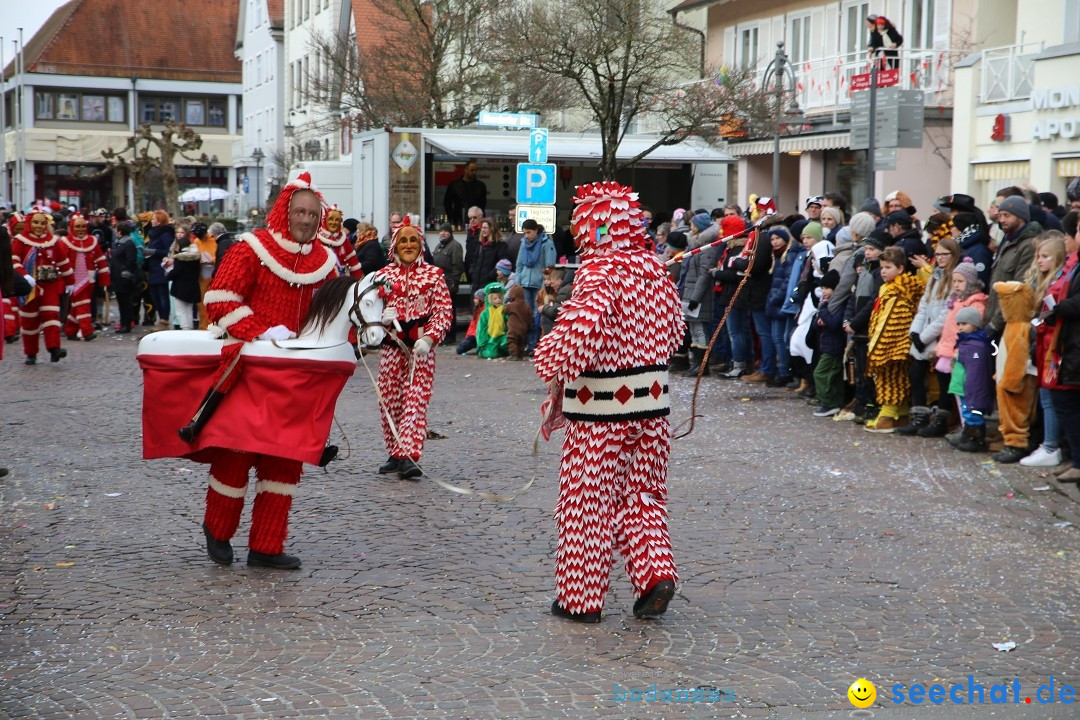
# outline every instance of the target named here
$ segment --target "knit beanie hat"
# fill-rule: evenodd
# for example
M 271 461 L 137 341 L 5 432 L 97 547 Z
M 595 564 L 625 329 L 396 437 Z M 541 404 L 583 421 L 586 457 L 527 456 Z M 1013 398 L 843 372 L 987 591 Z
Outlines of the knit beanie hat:
M 667 245 L 676 250 L 685 250 L 688 246 L 688 241 L 686 235 L 681 231 L 671 231 L 667 237 Z
M 982 320 L 982 313 L 975 307 L 968 306 L 960 309 L 956 316 L 956 320 L 957 324 L 964 323 L 969 323 L 977 327 L 981 326 Z
M 998 206 L 998 210 L 1007 212 L 1026 222 L 1030 221 L 1031 215 L 1029 205 L 1023 197 L 1017 196 L 1011 196 L 1004 199 Z
M 851 218 L 849 226 L 853 234 L 857 235 L 860 239 L 865 239 L 872 233 L 876 226 L 876 222 L 873 216 L 867 212 L 859 212 Z
M 978 272 L 974 264 L 968 257 L 959 262 L 953 270 L 953 275 L 960 275 L 964 277 L 967 282 L 968 290 L 971 290 L 974 282 L 978 279 Z
M 695 229 L 700 233 L 712 225 L 714 221 L 708 213 L 701 213 L 694 216 L 691 222 L 694 229 Z
M 722 236 L 727 237 L 741 232 L 746 229 L 746 223 L 740 216 L 726 216 L 721 219 L 720 223 Z
M 880 217 L 883 215 L 880 203 L 874 198 L 868 198 L 859 208 L 859 212 L 867 212 L 875 216 Z
M 509 277 L 513 271 L 513 266 L 509 259 L 500 259 L 496 264 L 496 270 L 501 272 Z
M 781 226 L 772 228 L 767 231 L 766 234 L 769 238 L 778 237 L 782 239 L 785 243 L 790 242 L 791 236 L 789 232 L 786 228 Z
M 840 280 L 840 276 L 837 270 L 833 269 L 829 269 L 820 280 L 819 285 L 823 288 L 835 290 L 839 284 Z
M 830 216 L 838 227 L 844 225 L 844 220 L 843 213 L 838 208 L 832 207 L 823 207 L 821 211 L 821 216 Z
M 809 235 L 817 241 L 821 241 L 823 238 L 823 232 L 822 227 L 819 222 L 811 221 L 803 227 L 800 237 Z
M 890 244 L 892 240 L 891 236 L 886 231 L 879 229 L 875 229 L 866 237 L 865 244 L 878 250 L 882 250 Z

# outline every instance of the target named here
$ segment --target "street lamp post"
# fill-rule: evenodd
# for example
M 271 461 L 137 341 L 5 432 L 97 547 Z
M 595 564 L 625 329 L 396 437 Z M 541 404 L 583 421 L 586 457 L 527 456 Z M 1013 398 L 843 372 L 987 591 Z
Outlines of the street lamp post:
M 208 168 L 208 207 L 207 216 L 209 217 L 212 213 L 212 169 L 214 165 L 218 164 L 219 161 L 216 154 L 204 159 Z
M 784 51 L 784 41 L 778 41 L 776 54 L 766 69 L 762 82 L 763 88 L 773 85 L 775 94 L 775 102 L 773 132 L 774 143 L 772 168 L 773 182 L 772 198 L 779 210 L 781 206 L 779 200 L 780 162 L 780 138 L 785 119 L 795 117 L 801 114 L 795 95 L 796 91 L 795 73 Z M 784 96 L 790 93 L 791 103 L 786 109 L 784 105 Z
M 251 157 L 255 160 L 257 170 L 255 192 L 255 208 L 261 208 L 261 192 L 260 188 L 261 178 L 261 164 L 265 157 L 264 153 L 259 146 L 252 151 Z

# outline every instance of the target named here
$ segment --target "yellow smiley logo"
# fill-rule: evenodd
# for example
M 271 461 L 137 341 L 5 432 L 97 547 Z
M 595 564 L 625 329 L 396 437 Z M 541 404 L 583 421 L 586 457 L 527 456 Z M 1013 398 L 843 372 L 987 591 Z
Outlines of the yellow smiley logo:
M 875 702 L 876 696 L 876 690 L 875 686 L 864 678 L 858 678 L 848 689 L 848 698 L 852 705 L 857 708 L 866 708 L 870 706 Z

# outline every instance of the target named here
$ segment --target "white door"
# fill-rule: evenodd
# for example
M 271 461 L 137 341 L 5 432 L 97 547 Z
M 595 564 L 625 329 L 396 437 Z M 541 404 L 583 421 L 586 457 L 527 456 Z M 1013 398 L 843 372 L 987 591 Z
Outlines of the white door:
M 841 52 L 846 56 L 845 60 L 849 62 L 866 56 L 869 38 L 869 34 L 866 24 L 870 3 L 866 1 L 859 0 L 852 2 L 846 2 L 842 4 L 841 29 Z

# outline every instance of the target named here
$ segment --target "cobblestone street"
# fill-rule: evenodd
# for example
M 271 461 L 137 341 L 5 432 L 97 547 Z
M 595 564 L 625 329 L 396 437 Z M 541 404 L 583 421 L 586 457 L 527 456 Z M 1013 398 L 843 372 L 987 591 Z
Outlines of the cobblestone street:
M 250 501 L 236 539 L 237 563 L 226 569 L 207 560 L 201 527 L 207 468 L 180 460 L 141 460 L 141 375 L 134 357 L 138 336 L 106 332 L 94 343 L 69 343 L 67 360 L 24 367 L 19 345 L 8 345 L 1 369 L 0 464 L 12 470 L 0 483 L 3 513 L 0 585 L 0 718 L 522 718 L 707 717 L 791 718 L 850 712 L 846 688 L 860 676 L 878 685 L 877 717 L 903 717 L 888 700 L 892 685 L 967 683 L 970 674 L 984 687 L 1018 678 L 1029 697 L 1041 683 L 1080 685 L 1080 492 L 1039 472 L 953 451 L 943 441 L 872 435 L 849 423 L 811 417 L 811 408 L 786 392 L 719 378 L 703 379 L 695 433 L 674 443 L 669 482 L 672 537 L 682 581 L 670 611 L 659 621 L 637 621 L 630 611 L 634 598 L 621 566 L 616 567 L 603 623 L 586 627 L 551 617 L 559 442 L 541 443 L 538 459 L 530 456 L 544 390 L 529 363 L 461 358 L 440 347 L 429 428 L 444 437 L 429 439 L 422 463 L 430 474 L 480 489 L 507 494 L 537 475 L 535 486 L 511 504 L 452 495 L 428 480 L 409 482 L 374 472 L 385 458 L 373 389 L 362 366 L 344 390 L 337 413 L 352 455 L 324 470 L 308 467 L 294 503 L 287 549 L 304 559 L 300 572 L 249 569 L 245 563 Z M 661 689 L 716 687 L 732 699 L 710 702 L 619 702 L 616 692 L 655 685 Z M 973 711 L 970 717 L 1080 718 L 1076 704 Z M 673 426 L 689 417 L 693 379 L 673 378 Z M 995 650 L 993 644 L 1014 641 L 1011 653 Z M 337 428 L 331 436 L 349 454 Z

